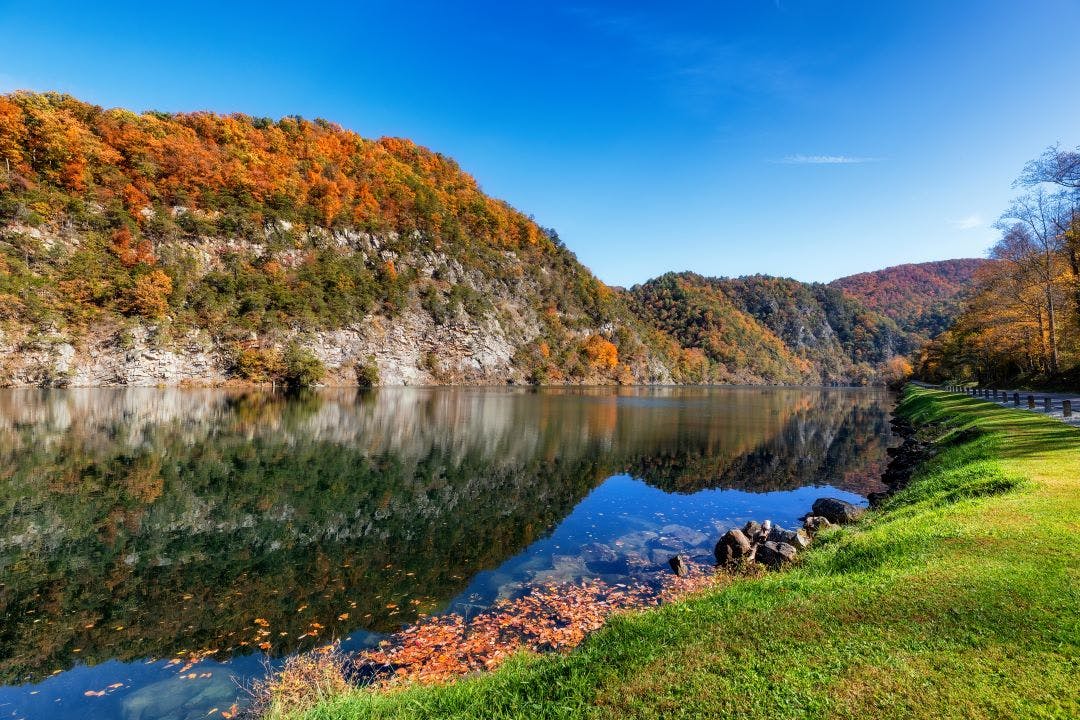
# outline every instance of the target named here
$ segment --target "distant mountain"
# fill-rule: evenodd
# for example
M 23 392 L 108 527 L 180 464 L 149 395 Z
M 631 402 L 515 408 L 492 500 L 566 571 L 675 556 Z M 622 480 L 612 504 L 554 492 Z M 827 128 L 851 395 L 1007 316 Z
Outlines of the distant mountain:
M 848 296 L 859 301 L 865 306 L 894 320 L 900 328 L 923 339 L 930 339 L 949 327 L 956 315 L 960 298 L 969 285 L 977 269 L 987 262 L 983 259 L 967 258 L 912 264 L 906 264 L 840 278 L 829 283 L 830 287 L 838 288 Z
M 897 354 L 905 354 L 913 349 L 908 337 L 893 321 L 826 285 L 760 275 L 738 278 L 710 278 L 691 273 L 668 274 L 629 289 L 628 293 L 637 304 L 639 314 L 679 342 L 685 351 L 701 353 L 706 364 L 703 381 L 717 382 L 862 384 L 874 381 L 885 361 Z

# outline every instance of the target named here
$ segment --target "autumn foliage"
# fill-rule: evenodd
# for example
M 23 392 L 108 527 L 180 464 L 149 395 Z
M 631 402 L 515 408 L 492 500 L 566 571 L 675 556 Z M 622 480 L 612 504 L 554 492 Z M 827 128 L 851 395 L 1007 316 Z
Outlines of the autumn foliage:
M 996 225 L 1001 235 L 989 252 L 990 258 L 974 275 L 971 291 L 955 324 L 920 351 L 917 372 L 924 378 L 937 381 L 1001 384 L 1026 383 L 1074 388 L 1080 385 L 1080 152 L 1053 147 L 1027 165 L 1017 183 L 1027 190 L 1012 202 Z
M 726 576 L 695 565 L 686 577 L 666 576 L 657 584 L 636 583 L 611 585 L 599 580 L 535 587 L 521 597 L 496 603 L 492 608 L 468 619 L 457 613 L 430 616 L 400 631 L 373 649 L 346 656 L 334 644 L 288 660 L 282 670 L 256 686 L 254 694 L 258 710 L 274 708 L 296 711 L 309 706 L 320 697 L 341 692 L 352 684 L 373 684 L 381 689 L 405 683 L 440 683 L 474 672 L 494 669 L 513 655 L 523 652 L 566 652 L 602 626 L 613 614 L 655 606 L 716 585 Z
M 594 334 L 589 337 L 585 342 L 583 346 L 583 352 L 590 363 L 596 367 L 608 369 L 614 369 L 618 364 L 618 351 L 615 345 L 600 335 Z
M 540 243 L 546 239 L 535 223 L 503 203 L 483 194 L 473 179 L 452 160 L 400 138 L 369 140 L 327 121 L 288 117 L 277 120 L 200 112 L 175 114 L 102 109 L 65 95 L 20 92 L 0 98 L 0 171 L 0 188 L 52 187 L 84 196 L 86 201 L 120 207 L 141 224 L 146 223 L 146 209 L 182 207 L 191 212 L 242 211 L 250 221 L 260 222 L 275 218 L 329 227 L 356 227 L 372 230 L 418 233 L 425 238 L 466 233 L 475 240 L 509 248 Z M 62 193 L 42 197 L 44 214 L 60 213 L 66 199 Z

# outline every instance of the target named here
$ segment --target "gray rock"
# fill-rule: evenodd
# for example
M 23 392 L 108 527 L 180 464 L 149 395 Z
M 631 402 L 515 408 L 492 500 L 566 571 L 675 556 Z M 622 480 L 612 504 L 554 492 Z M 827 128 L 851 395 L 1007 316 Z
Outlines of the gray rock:
M 802 529 L 794 530 L 789 530 L 778 527 L 774 527 L 766 540 L 778 543 L 785 543 L 794 547 L 799 550 L 808 548 L 810 544 L 810 539 L 806 532 Z
M 686 577 L 689 573 L 689 567 L 687 561 L 680 555 L 675 555 L 669 558 L 668 563 L 674 573 L 680 577 Z
M 824 517 L 831 522 L 838 524 L 846 524 L 856 521 L 865 511 L 864 509 L 842 500 L 834 498 L 820 498 L 812 505 L 812 515 Z
M 740 529 L 731 529 L 724 534 L 716 544 L 714 552 L 718 565 L 732 565 L 750 557 L 753 549 L 752 543 Z
M 761 524 L 755 521 L 751 520 L 744 525 L 742 531 L 753 543 L 764 537 L 763 529 Z
M 833 523 L 824 517 L 813 515 L 809 515 L 804 520 L 804 528 L 811 533 L 815 533 L 833 526 Z
M 780 542 L 768 541 L 757 547 L 755 557 L 756 561 L 774 569 L 779 567 L 783 564 L 793 562 L 797 555 L 797 551 L 795 547 L 789 544 Z
M 670 524 L 660 528 L 660 533 L 663 538 L 669 540 L 673 539 L 690 547 L 699 545 L 707 540 L 708 536 L 701 532 L 682 525 Z
M 615 562 L 618 558 L 618 554 L 611 548 L 605 544 L 594 542 L 582 547 L 581 556 L 587 563 L 596 562 Z

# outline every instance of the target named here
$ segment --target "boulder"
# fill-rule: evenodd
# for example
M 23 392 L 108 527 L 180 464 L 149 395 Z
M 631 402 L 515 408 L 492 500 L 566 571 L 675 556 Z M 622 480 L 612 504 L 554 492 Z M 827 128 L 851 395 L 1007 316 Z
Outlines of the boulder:
M 764 538 L 765 533 L 763 531 L 762 524 L 752 520 L 745 524 L 742 530 L 743 534 L 752 542 L 756 542 Z
M 834 498 L 819 498 L 813 503 L 811 515 L 823 517 L 833 523 L 844 524 L 856 521 L 866 510 L 846 501 Z
M 680 577 L 686 577 L 689 573 L 689 566 L 685 559 L 680 555 L 675 555 L 669 558 L 668 563 L 674 573 Z
M 718 565 L 733 565 L 751 556 L 753 548 L 752 544 L 745 534 L 740 529 L 731 529 L 726 532 L 716 544 L 714 552 Z
M 875 508 L 880 506 L 889 497 L 890 493 L 882 491 L 878 492 L 872 492 L 867 495 L 867 499 L 871 508 Z
M 804 549 L 808 547 L 810 543 L 810 539 L 804 530 L 800 529 L 796 530 L 788 530 L 778 526 L 774 526 L 765 540 L 780 543 L 785 543 L 793 546 L 798 550 Z
M 828 520 L 827 518 L 815 515 L 809 515 L 804 520 L 804 528 L 811 533 L 816 533 L 833 526 L 833 523 Z
M 796 548 L 789 544 L 781 542 L 767 541 L 757 547 L 755 557 L 758 562 L 775 569 L 786 563 L 792 562 L 795 558 L 797 554 Z

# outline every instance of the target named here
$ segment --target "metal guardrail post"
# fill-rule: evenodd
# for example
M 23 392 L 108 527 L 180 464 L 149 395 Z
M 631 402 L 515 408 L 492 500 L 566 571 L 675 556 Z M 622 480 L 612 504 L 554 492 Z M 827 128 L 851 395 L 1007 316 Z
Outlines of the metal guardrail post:
M 1019 406 L 1020 402 L 1020 395 L 1018 392 L 1014 392 L 1013 395 L 1013 401 L 1014 405 Z
M 1062 401 L 1063 417 L 1067 418 L 1072 416 L 1072 401 L 1067 399 Z
M 1034 409 L 1035 407 L 1035 399 L 1033 395 L 1029 395 L 1027 398 L 1027 405 L 1029 409 Z
M 1050 413 L 1052 410 L 1052 398 L 1048 397 L 1044 399 L 1044 409 L 1046 413 Z

